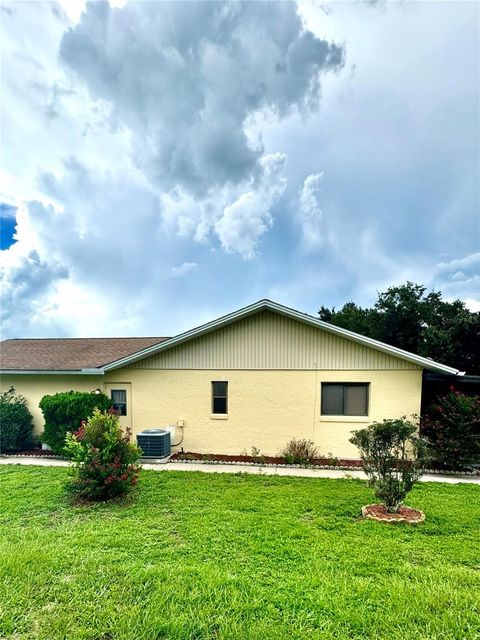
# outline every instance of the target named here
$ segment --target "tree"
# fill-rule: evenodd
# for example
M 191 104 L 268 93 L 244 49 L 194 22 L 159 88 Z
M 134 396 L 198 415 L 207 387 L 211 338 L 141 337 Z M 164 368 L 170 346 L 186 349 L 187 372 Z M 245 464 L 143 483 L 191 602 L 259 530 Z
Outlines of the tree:
M 363 309 L 352 302 L 347 302 L 340 311 L 335 312 L 334 308 L 331 310 L 322 306 L 319 312 L 320 319 L 326 322 L 328 322 L 362 335 L 367 335 L 371 338 L 371 328 L 375 325 L 373 317 L 375 311 L 371 309 Z
M 396 513 L 402 504 L 407 494 L 422 475 L 428 458 L 428 442 L 417 435 L 417 426 L 403 417 L 398 419 L 391 419 L 373 423 L 366 428 L 356 431 L 350 440 L 359 450 L 363 464 L 363 468 L 369 480 L 369 484 L 374 488 L 376 497 L 380 499 L 389 513 Z
M 374 306 L 370 308 L 361 308 L 353 302 L 347 302 L 339 311 L 322 307 L 319 311 L 320 319 L 344 328 L 455 367 L 470 374 L 480 373 L 480 313 L 470 312 L 462 301 L 445 302 L 440 292 L 432 291 L 428 293 L 426 287 L 410 282 L 400 286 L 388 288 L 386 292 L 380 293 Z

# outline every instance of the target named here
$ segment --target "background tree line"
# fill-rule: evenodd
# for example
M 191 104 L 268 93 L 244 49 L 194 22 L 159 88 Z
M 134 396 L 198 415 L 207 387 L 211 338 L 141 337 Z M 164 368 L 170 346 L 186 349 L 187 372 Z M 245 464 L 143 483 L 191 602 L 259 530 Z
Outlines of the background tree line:
M 464 302 L 458 300 L 447 302 L 443 300 L 441 292 L 432 291 L 428 293 L 425 286 L 408 282 L 400 286 L 388 288 L 386 292 L 380 293 L 373 307 L 363 308 L 350 301 L 337 311 L 322 306 L 319 311 L 320 319 L 341 327 L 381 341 L 456 368 L 469 374 L 480 374 L 480 313 L 468 310 Z

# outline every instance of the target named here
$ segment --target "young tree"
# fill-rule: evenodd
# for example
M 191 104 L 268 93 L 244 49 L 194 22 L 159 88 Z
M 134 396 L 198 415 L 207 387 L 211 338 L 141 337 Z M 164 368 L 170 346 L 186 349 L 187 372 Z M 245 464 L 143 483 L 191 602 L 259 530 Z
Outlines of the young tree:
M 369 484 L 374 488 L 376 497 L 380 499 L 389 513 L 396 513 L 410 490 L 423 473 L 428 459 L 428 442 L 417 435 L 417 426 L 403 417 L 398 419 L 391 419 L 373 423 L 366 428 L 356 431 L 350 440 L 359 450 L 363 464 L 363 468 L 369 480 Z

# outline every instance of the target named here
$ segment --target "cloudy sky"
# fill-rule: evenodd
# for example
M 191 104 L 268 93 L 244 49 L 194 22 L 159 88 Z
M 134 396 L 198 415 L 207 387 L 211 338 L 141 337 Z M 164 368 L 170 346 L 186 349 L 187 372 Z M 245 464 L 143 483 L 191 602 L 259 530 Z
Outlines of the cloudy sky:
M 479 3 L 475 2 L 198 3 L 129 1 L 37 1 L 2 2 L 2 40 L 1 219 L 2 337 L 41 336 L 171 335 L 265 297 L 313 314 L 322 306 L 338 306 L 349 300 L 372 305 L 379 290 L 410 280 L 441 290 L 447 299 L 462 298 L 473 309 L 480 309 Z

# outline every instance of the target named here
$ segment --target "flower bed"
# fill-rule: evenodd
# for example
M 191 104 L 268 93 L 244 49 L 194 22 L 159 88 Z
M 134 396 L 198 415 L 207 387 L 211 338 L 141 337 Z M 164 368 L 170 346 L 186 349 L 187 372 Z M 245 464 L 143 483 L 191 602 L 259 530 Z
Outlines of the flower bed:
M 49 450 L 43 450 L 39 448 L 34 448 L 36 449 L 18 451 L 6 452 L 2 452 L 2 455 L 8 456 L 8 457 L 12 456 L 19 457 L 62 457 L 57 455 L 53 451 Z
M 315 460 L 310 463 L 298 464 L 289 463 L 284 457 L 264 456 L 258 456 L 256 457 L 243 455 L 213 454 L 204 454 L 193 452 L 178 452 L 171 455 L 169 460 L 173 462 L 212 464 L 239 464 L 265 466 L 278 466 L 296 468 L 314 467 L 325 469 L 337 469 L 344 470 L 355 469 L 362 470 L 362 461 L 359 459 L 343 459 L 321 458 Z M 443 469 L 438 469 L 432 468 L 425 471 L 426 473 L 450 476 L 475 476 L 480 475 L 480 470 L 462 472 Z
M 310 464 L 296 464 L 288 463 L 283 457 L 261 456 L 255 457 L 238 455 L 238 456 L 218 454 L 203 454 L 190 452 L 172 454 L 168 459 L 174 462 L 212 464 L 252 464 L 260 466 L 278 466 L 294 468 L 315 467 L 325 469 L 338 469 L 342 470 L 355 469 L 362 469 L 362 460 L 324 458 L 315 460 Z M 62 456 L 58 456 L 54 452 L 37 449 L 25 451 L 0 453 L 0 456 L 13 457 L 27 457 L 67 459 Z M 470 471 L 455 471 L 442 468 L 430 468 L 425 473 L 449 476 L 480 476 L 480 470 Z
M 263 465 L 277 465 L 298 467 L 299 466 L 338 467 L 342 468 L 361 468 L 362 464 L 361 460 L 322 458 L 301 465 L 288 463 L 286 459 L 282 457 L 266 456 L 257 456 L 213 454 L 204 454 L 192 452 L 186 452 L 184 453 L 176 453 L 171 456 L 171 461 L 184 462 L 207 462 L 230 463 L 256 464 Z

